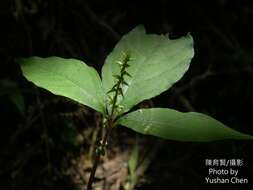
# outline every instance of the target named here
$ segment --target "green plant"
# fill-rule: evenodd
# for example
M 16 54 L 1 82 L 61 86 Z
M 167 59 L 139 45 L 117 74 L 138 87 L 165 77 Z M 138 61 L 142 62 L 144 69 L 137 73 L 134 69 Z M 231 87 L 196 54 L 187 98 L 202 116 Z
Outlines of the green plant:
M 104 155 L 107 141 L 113 128 L 119 125 L 125 126 L 143 134 L 152 135 L 163 138 L 181 141 L 198 141 L 202 142 L 226 139 L 253 139 L 250 135 L 244 134 L 227 127 L 220 122 L 204 114 L 191 112 L 187 113 L 183 113 L 172 109 L 162 108 L 140 109 L 133 112 L 127 113 L 132 107 L 144 100 L 149 99 L 169 89 L 173 84 L 179 80 L 188 69 L 191 60 L 194 54 L 193 43 L 193 38 L 189 35 L 176 40 L 170 40 L 165 36 L 161 35 L 147 34 L 142 26 L 138 26 L 133 30 L 123 37 L 106 59 L 102 71 L 102 83 L 98 74 L 95 69 L 88 66 L 80 60 L 55 57 L 44 58 L 34 57 L 23 59 L 19 59 L 24 76 L 36 85 L 46 89 L 57 95 L 65 96 L 100 112 L 103 116 L 103 126 L 106 132 L 96 150 L 96 155 L 88 187 L 90 190 L 93 181 L 96 169 L 101 155 Z

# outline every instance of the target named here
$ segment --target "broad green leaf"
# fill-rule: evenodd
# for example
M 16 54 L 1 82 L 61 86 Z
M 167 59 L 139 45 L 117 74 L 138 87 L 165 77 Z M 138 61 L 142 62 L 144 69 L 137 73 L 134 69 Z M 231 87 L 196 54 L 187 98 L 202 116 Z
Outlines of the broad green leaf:
M 181 78 L 188 68 L 191 60 L 194 54 L 193 43 L 193 38 L 189 35 L 175 40 L 171 40 L 165 35 L 146 34 L 145 30 L 142 26 L 138 26 L 133 30 L 123 37 L 106 59 L 105 64 L 102 70 L 102 81 L 105 92 L 111 90 L 116 81 L 114 76 L 119 74 L 120 70 L 119 66 L 116 62 L 121 60 L 122 56 L 122 53 L 129 53 L 132 60 L 127 63 L 131 66 L 127 68 L 127 72 L 133 77 L 125 77 L 127 84 L 123 88 L 124 98 L 119 99 L 118 103 L 123 107 L 123 112 L 127 111 L 140 102 L 146 99 L 149 99 L 165 91 Z
M 88 66 L 80 60 L 74 59 L 66 59 L 58 57 L 41 58 L 39 57 L 33 57 L 25 59 L 19 59 L 18 61 L 21 65 L 22 72 L 25 77 L 36 85 L 46 89 L 57 95 L 65 96 L 76 101 L 80 103 L 88 106 L 100 112 L 104 112 L 104 94 L 100 78 L 98 74 L 94 68 Z
M 192 141 L 201 142 L 218 140 L 229 139 L 249 139 L 253 140 L 253 136 L 241 133 L 225 126 L 225 125 L 209 116 L 199 113 L 193 112 L 183 113 L 172 109 L 160 108 L 153 108 L 151 109 L 141 109 L 130 113 L 126 115 L 119 119 L 118 123 L 134 130 L 137 132 L 148 135 L 152 135 L 163 138 L 172 140 L 185 141 Z

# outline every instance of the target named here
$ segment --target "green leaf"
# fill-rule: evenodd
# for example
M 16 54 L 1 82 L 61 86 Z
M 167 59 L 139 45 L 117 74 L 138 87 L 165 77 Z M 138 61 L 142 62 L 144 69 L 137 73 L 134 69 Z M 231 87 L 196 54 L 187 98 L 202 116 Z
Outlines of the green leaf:
M 253 136 L 241 133 L 225 126 L 225 125 L 209 116 L 199 113 L 193 112 L 183 113 L 172 109 L 158 108 L 153 108 L 151 109 L 141 109 L 137 111 L 128 114 L 119 119 L 118 123 L 134 130 L 137 132 L 148 135 L 152 135 L 163 138 L 172 140 L 185 141 L 192 141 L 201 142 L 218 140 L 229 139 L 249 139 L 253 140 Z
M 131 66 L 125 70 L 130 74 L 131 77 L 124 77 L 128 85 L 123 88 L 124 98 L 119 100 L 119 104 L 123 106 L 125 112 L 132 108 L 133 106 L 146 99 L 149 99 L 165 91 L 181 78 L 188 68 L 191 60 L 194 54 L 193 44 L 193 40 L 190 35 L 174 40 L 170 40 L 167 36 L 151 34 L 146 34 L 145 30 L 142 26 L 138 26 L 133 30 L 123 37 L 106 59 L 105 64 L 102 70 L 102 81 L 105 92 L 107 92 L 112 88 L 116 81 L 113 75 L 119 75 L 120 71 L 120 68 L 116 62 L 121 60 L 122 56 L 122 53 L 127 52 L 130 57 L 130 61 L 127 63 Z
M 36 85 L 46 89 L 57 95 L 65 96 L 76 101 L 80 103 L 88 106 L 100 112 L 104 112 L 104 97 L 105 97 L 100 78 L 98 74 L 94 68 L 88 66 L 80 60 L 74 59 L 66 59 L 58 57 L 50 57 L 46 58 L 34 57 L 24 59 L 19 59 L 18 61 L 21 65 L 22 72 L 25 77 Z

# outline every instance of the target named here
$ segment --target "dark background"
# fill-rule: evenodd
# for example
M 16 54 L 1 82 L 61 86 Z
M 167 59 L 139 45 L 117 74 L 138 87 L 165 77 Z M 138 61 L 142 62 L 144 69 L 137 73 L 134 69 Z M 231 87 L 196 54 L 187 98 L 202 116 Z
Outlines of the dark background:
M 92 138 L 100 117 L 90 109 L 79 105 L 69 100 L 55 96 L 44 90 L 36 88 L 22 77 L 20 69 L 14 59 L 21 57 L 28 57 L 34 55 L 45 57 L 53 55 L 57 56 L 77 58 L 96 68 L 100 72 L 105 58 L 119 40 L 121 36 L 139 24 L 144 24 L 149 33 L 169 33 L 170 38 L 177 38 L 190 32 L 194 39 L 195 56 L 189 69 L 182 79 L 168 91 L 149 101 L 143 102 L 141 106 L 169 107 L 182 111 L 196 111 L 208 114 L 214 117 L 233 128 L 246 133 L 253 134 L 252 122 L 253 89 L 252 85 L 253 77 L 253 47 L 252 43 L 253 25 L 253 6 L 250 0 L 214 0 L 210 1 L 184 0 L 171 1 L 161 0 L 146 2 L 85 0 L 1 0 L 0 5 L 0 120 L 0 190 L 21 190 L 54 189 L 71 190 L 83 188 L 85 182 L 77 183 L 75 176 L 81 178 L 89 175 L 89 167 L 84 170 L 82 156 L 87 155 L 93 142 Z M 247 185 L 206 185 L 204 178 L 207 174 L 208 169 L 205 165 L 205 159 L 211 158 L 220 159 L 243 159 L 244 166 L 240 167 L 239 176 L 248 178 L 250 184 L 253 176 L 252 157 L 252 141 L 223 141 L 208 143 L 186 143 L 170 141 L 159 141 L 157 138 L 138 136 L 141 152 L 151 152 L 145 155 L 151 162 L 135 188 L 140 190 L 179 189 L 249 189 Z M 109 143 L 111 148 L 111 159 L 131 150 L 135 140 L 135 133 L 121 127 L 115 130 Z

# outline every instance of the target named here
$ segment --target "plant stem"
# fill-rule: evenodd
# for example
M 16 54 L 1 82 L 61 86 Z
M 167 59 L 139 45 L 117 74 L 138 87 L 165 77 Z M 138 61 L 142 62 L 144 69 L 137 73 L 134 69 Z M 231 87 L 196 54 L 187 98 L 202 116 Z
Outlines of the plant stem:
M 102 139 L 103 140 L 99 141 L 100 145 L 96 148 L 95 154 L 95 158 L 94 162 L 90 176 L 87 187 L 87 190 L 92 190 L 92 185 L 94 181 L 95 177 L 96 170 L 99 163 L 100 159 L 102 153 L 103 152 L 104 153 L 107 142 L 107 140 L 109 136 L 114 125 L 113 122 L 114 122 L 113 119 L 114 110 L 116 105 L 117 100 L 118 92 L 120 86 L 120 82 L 118 82 L 115 94 L 113 98 L 113 103 L 111 113 L 108 120 L 107 119 L 106 126 L 106 133 Z M 102 150 L 102 152 L 100 151 Z
M 107 142 L 107 140 L 110 134 L 113 127 L 113 126 L 112 122 L 108 122 L 107 126 L 106 133 L 100 142 L 102 143 L 96 148 L 95 154 L 95 158 L 92 169 L 88 183 L 87 188 L 87 190 L 92 190 L 92 185 L 94 181 L 95 177 L 96 170 L 100 160 L 100 158 L 102 154 L 100 150 L 102 149 L 104 150 L 106 146 Z
M 100 154 L 96 153 L 95 161 L 94 161 L 92 170 L 90 176 L 87 187 L 87 190 L 92 190 L 92 186 L 95 176 L 96 171 L 100 158 Z
M 95 158 L 93 166 L 88 183 L 87 188 L 87 190 L 92 190 L 92 185 L 94 181 L 95 177 L 96 170 L 100 160 L 101 155 L 104 155 L 105 151 L 106 143 L 107 145 L 107 140 L 114 126 L 114 119 L 115 121 L 114 114 L 115 110 L 117 107 L 117 99 L 120 92 L 121 92 L 122 96 L 123 96 L 122 90 L 120 86 L 122 85 L 120 84 L 124 84 L 124 75 L 126 74 L 125 70 L 128 65 L 127 64 L 128 60 L 129 62 L 129 58 L 128 55 L 125 59 L 124 57 L 124 63 L 122 63 L 122 68 L 120 72 L 121 75 L 116 77 L 118 80 L 115 87 L 116 87 L 116 89 L 112 88 L 112 91 L 115 91 L 115 93 L 111 103 L 112 103 L 111 112 L 112 113 L 108 113 L 108 117 L 105 125 L 106 129 L 106 134 L 103 136 L 101 141 L 99 141 L 100 145 L 96 148 L 95 154 Z

